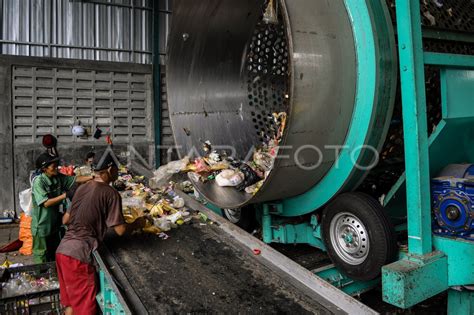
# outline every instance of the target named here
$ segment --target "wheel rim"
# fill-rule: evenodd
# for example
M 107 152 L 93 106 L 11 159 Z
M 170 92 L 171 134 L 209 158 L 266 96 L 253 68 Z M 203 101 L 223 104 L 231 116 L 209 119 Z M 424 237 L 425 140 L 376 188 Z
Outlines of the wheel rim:
M 368 255 L 369 251 L 369 240 L 367 231 L 361 220 L 356 216 L 347 212 L 338 213 L 331 221 L 330 228 L 330 238 L 331 244 L 339 257 L 345 262 L 351 265 L 358 265 L 364 262 Z
M 231 223 L 236 224 L 240 221 L 241 217 L 241 209 L 224 209 L 224 213 L 226 217 Z

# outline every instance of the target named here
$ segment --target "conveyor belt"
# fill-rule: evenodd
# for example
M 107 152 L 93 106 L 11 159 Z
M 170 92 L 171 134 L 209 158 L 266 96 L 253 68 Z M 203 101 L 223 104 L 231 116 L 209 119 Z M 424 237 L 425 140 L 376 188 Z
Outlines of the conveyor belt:
M 293 261 L 212 213 L 208 212 L 209 217 L 217 223 L 203 225 L 198 220 L 170 232 L 169 240 L 163 240 L 153 235 L 133 235 L 120 238 L 113 236 L 106 238 L 106 245 L 109 251 L 108 259 L 103 259 L 114 265 L 114 273 L 121 275 L 114 278 L 128 303 L 140 305 L 129 305 L 130 309 L 145 308 L 150 314 L 159 313 L 279 313 L 316 314 L 343 313 L 374 314 L 374 311 L 326 283 Z M 261 249 L 261 255 L 255 255 L 251 251 L 255 248 Z
M 223 241 L 214 225 L 200 226 L 198 221 L 193 224 L 184 226 L 171 232 L 169 240 L 161 240 L 155 236 L 145 235 L 108 239 L 107 246 L 147 310 L 151 313 L 202 313 L 206 312 L 231 313 L 237 310 L 244 313 L 254 313 L 263 310 L 270 313 L 288 313 L 309 314 L 315 312 L 323 314 L 329 313 L 325 308 L 304 297 L 295 289 L 284 283 L 263 266 L 249 259 L 238 249 Z

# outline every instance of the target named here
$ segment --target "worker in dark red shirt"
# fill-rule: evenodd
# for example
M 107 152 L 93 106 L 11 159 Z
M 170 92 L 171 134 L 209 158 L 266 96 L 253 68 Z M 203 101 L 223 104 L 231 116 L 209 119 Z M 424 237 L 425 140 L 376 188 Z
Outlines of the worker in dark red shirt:
M 65 314 L 97 314 L 96 296 L 98 291 L 95 269 L 93 262 L 92 253 L 102 241 L 108 228 L 113 228 L 118 235 L 144 227 L 146 222 L 145 218 L 137 219 L 133 224 L 126 224 L 122 214 L 122 204 L 120 194 L 109 185 L 118 178 L 118 167 L 111 154 L 107 153 L 106 157 L 101 159 L 95 170 L 96 175 L 95 179 L 79 187 L 76 192 L 71 206 L 63 218 L 63 223 L 68 225 L 67 231 L 56 252 L 56 260 L 60 289 L 60 297 L 61 303 L 65 308 Z

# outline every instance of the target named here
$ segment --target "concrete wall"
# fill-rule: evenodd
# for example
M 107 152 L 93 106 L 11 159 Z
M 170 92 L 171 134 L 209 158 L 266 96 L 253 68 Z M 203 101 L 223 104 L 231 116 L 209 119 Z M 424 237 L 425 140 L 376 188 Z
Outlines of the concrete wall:
M 37 156 L 45 150 L 41 143 L 42 135 L 40 127 L 34 130 L 31 141 L 24 137 L 17 138 L 18 130 L 15 130 L 18 114 L 14 108 L 18 102 L 12 99 L 12 69 L 17 66 L 46 67 L 53 67 L 59 69 L 84 69 L 98 71 L 128 72 L 142 74 L 152 75 L 152 66 L 133 64 L 44 58 L 8 56 L 2 55 L 0 59 L 0 177 L 3 181 L 0 185 L 0 210 L 18 207 L 18 193 L 29 187 L 29 175 L 34 166 Z M 117 136 L 118 140 L 114 141 L 113 150 L 125 165 L 129 161 L 132 169 L 139 173 L 144 174 L 151 171 L 155 162 L 152 83 L 149 83 L 146 89 L 147 96 L 146 100 L 147 114 L 146 120 L 147 130 L 142 136 L 127 135 Z M 71 140 L 69 136 L 58 137 L 58 151 L 62 160 L 67 164 L 80 165 L 88 151 L 95 151 L 98 158 L 106 149 L 105 136 L 98 140 L 91 137 L 79 141 L 75 139 Z M 39 99 L 33 98 L 33 109 L 36 110 Z M 59 106 L 53 102 L 52 106 L 55 116 Z M 110 95 L 112 108 L 114 104 L 113 91 Z M 38 116 L 33 115 L 33 126 L 38 125 L 35 120 Z M 19 128 L 25 128 L 28 124 L 23 123 Z M 114 123 L 113 116 L 110 124 Z M 41 108 L 46 105 L 40 103 Z M 25 139 L 30 142 L 25 144 Z M 134 110 L 130 109 L 130 113 Z
M 0 211 L 8 209 L 14 209 L 14 189 L 13 180 L 14 176 L 13 165 L 12 124 L 11 101 L 10 90 L 11 92 L 11 67 L 7 64 L 0 63 L 0 176 L 1 180 L 0 189 Z

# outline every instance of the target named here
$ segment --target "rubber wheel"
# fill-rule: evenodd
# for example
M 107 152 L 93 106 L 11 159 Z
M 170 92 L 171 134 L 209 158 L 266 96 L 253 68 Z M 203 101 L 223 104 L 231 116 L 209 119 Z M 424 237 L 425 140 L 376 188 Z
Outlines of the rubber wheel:
M 335 198 L 323 211 L 322 222 L 323 239 L 329 256 L 337 268 L 344 274 L 353 279 L 365 281 L 374 279 L 380 275 L 382 266 L 394 261 L 397 253 L 397 246 L 394 228 L 383 208 L 374 198 L 362 193 L 344 193 Z
M 248 232 L 252 232 L 256 226 L 256 219 L 255 215 L 256 215 L 254 208 L 250 206 L 238 209 L 223 209 L 223 215 L 227 220 L 243 229 Z

